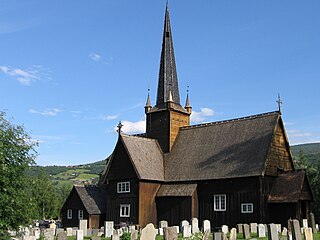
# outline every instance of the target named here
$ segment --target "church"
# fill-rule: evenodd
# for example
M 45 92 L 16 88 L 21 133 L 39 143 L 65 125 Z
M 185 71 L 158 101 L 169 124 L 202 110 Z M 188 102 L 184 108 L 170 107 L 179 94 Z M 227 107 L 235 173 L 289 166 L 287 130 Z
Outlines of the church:
M 149 94 L 145 105 L 146 123 L 146 133 L 137 135 L 128 135 L 121 132 L 121 122 L 118 127 L 118 139 L 114 150 L 108 159 L 97 186 L 74 186 L 61 211 L 63 226 L 78 226 L 79 219 L 88 219 L 88 227 L 95 228 L 102 226 L 104 221 L 114 221 L 116 225 L 123 223 L 139 225 L 143 227 L 150 222 L 157 225 L 160 220 L 166 220 L 171 225 L 179 225 L 182 220 L 189 220 L 195 217 L 200 221 L 209 220 L 214 228 L 226 224 L 233 227 L 238 223 L 277 223 L 286 224 L 289 218 L 304 219 L 309 212 L 310 204 L 314 199 L 305 171 L 294 169 L 292 156 L 281 113 L 280 102 L 278 111 L 269 112 L 233 119 L 190 126 L 190 117 L 192 110 L 188 94 L 184 107 L 181 105 L 168 6 L 166 5 L 156 104 L 152 107 Z

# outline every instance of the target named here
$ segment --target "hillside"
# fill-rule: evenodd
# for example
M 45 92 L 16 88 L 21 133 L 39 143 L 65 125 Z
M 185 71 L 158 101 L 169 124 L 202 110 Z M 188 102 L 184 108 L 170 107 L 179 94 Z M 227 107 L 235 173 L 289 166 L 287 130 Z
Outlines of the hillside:
M 296 158 L 300 155 L 299 154 L 301 148 L 303 154 L 310 163 L 314 163 L 315 162 L 320 161 L 320 143 L 312 143 L 308 144 L 303 144 L 299 145 L 291 146 L 292 153 L 295 158 Z

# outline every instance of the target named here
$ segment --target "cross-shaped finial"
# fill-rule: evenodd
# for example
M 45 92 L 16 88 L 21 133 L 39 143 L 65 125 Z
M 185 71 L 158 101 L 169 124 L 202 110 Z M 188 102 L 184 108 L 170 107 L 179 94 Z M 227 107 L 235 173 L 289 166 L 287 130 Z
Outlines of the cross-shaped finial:
M 120 120 L 117 126 L 118 130 L 117 131 L 120 135 L 121 132 L 121 128 L 124 126 L 121 122 Z
M 278 92 L 278 100 L 276 101 L 278 104 L 278 110 L 281 114 L 281 106 L 283 103 L 280 97 L 280 95 Z

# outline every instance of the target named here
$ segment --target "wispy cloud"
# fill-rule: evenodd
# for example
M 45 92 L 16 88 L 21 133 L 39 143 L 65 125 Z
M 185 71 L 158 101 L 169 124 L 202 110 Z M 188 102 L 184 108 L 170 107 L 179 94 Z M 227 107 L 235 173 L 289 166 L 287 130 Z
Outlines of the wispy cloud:
M 35 110 L 33 109 L 29 109 L 29 112 L 35 114 L 37 114 L 45 116 L 55 116 L 59 113 L 63 111 L 57 108 L 48 108 L 48 109 L 41 111 Z
M 133 122 L 125 120 L 121 122 L 123 126 L 121 130 L 122 130 L 122 132 L 130 134 L 139 133 L 144 133 L 146 130 L 146 121 L 144 120 L 139 121 L 135 122 Z M 117 128 L 117 127 L 115 127 L 114 129 L 116 132 Z
M 103 58 L 102 57 L 100 54 L 92 52 L 92 53 L 89 54 L 89 58 L 94 61 L 99 61 Z
M 105 116 L 104 115 L 103 120 L 113 120 L 118 118 L 118 115 L 107 115 L 109 116 Z
M 215 114 L 214 110 L 204 107 L 206 108 L 202 108 L 199 110 L 201 110 L 200 112 L 194 111 L 192 112 L 191 117 L 191 122 L 195 123 L 200 122 L 206 121 L 208 117 L 212 116 L 216 115 Z
M 293 129 L 295 130 L 287 130 L 287 134 L 290 142 L 290 145 L 293 145 L 307 143 L 320 142 L 320 134 L 318 133 L 311 132 L 307 132 L 299 130 Z
M 50 79 L 51 77 L 47 69 L 40 65 L 33 65 L 33 66 L 28 68 L 28 69 L 15 68 L 8 66 L 1 65 L 0 68 L 0 72 L 15 79 L 17 81 L 23 85 L 31 85 L 32 82 L 42 79 Z

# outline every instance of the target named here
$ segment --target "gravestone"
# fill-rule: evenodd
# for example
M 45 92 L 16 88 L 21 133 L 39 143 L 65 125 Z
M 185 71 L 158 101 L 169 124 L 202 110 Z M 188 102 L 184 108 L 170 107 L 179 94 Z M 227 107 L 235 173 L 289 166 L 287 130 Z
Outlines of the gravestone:
M 203 238 L 202 236 L 202 240 L 210 240 L 210 234 L 211 236 L 210 230 L 207 229 L 204 233 Z
M 230 238 L 228 239 L 233 240 L 237 240 L 237 232 L 236 228 L 232 228 L 230 232 Z
M 196 218 L 192 218 L 191 220 L 192 234 L 198 233 L 199 231 L 199 226 L 198 219 Z
M 281 234 L 283 236 L 287 236 L 288 235 L 288 231 L 287 228 L 284 227 Z
M 258 224 L 258 236 L 259 238 L 263 238 L 266 237 L 265 225 L 263 224 Z
M 138 238 L 138 232 L 139 234 L 138 230 L 135 230 L 135 229 L 131 231 L 131 240 L 137 240 Z
M 61 231 L 57 234 L 56 239 L 57 240 L 68 240 L 67 234 L 63 231 L 61 233 Z
M 163 228 L 158 228 L 158 235 L 163 236 Z
M 64 229 L 62 228 L 57 228 L 56 231 L 55 235 L 57 236 L 60 232 L 64 232 Z
M 250 232 L 253 233 L 257 233 L 257 228 L 258 224 L 256 223 L 250 223 Z
M 168 222 L 165 220 L 163 220 L 159 222 L 159 228 L 169 227 L 168 226 Z
M 191 236 L 191 225 L 185 225 L 184 224 L 182 233 L 184 238 L 192 237 Z
M 84 235 L 83 230 L 76 230 L 76 240 L 84 240 Z
M 49 224 L 49 228 L 53 229 L 54 233 L 53 232 L 54 236 L 56 234 L 55 230 L 56 232 L 56 224 L 53 222 Z
M 214 232 L 214 240 L 222 240 L 222 232 Z
M 308 219 L 303 219 L 303 228 L 308 228 Z
M 104 236 L 107 237 L 111 237 L 114 229 L 114 222 L 112 221 L 105 221 L 104 224 Z
M 87 236 L 87 225 L 88 221 L 85 219 L 81 220 L 79 220 L 79 230 L 83 230 L 83 236 Z
M 117 230 L 113 230 L 111 237 L 112 240 L 120 240 L 120 236 L 118 231 Z
M 101 240 L 101 237 L 99 236 L 94 236 L 90 239 L 93 240 Z
M 295 240 L 302 240 L 302 238 L 300 226 L 299 221 L 296 219 L 290 221 L 290 226 L 292 233 L 292 239 Z
M 92 236 L 98 236 L 99 230 L 100 229 L 92 229 Z
M 178 238 L 177 228 L 175 227 L 165 227 L 163 228 L 164 234 L 164 240 L 177 240 Z
M 227 225 L 222 225 L 222 230 L 221 228 L 222 233 L 226 234 L 229 233 L 229 229 Z
M 236 225 L 237 229 L 238 234 L 239 233 L 243 233 L 243 226 L 242 225 L 244 224 L 238 224 Z
M 189 222 L 186 220 L 182 220 L 180 224 L 180 231 L 183 232 L 183 226 L 188 225 L 189 225 Z
M 245 239 L 249 239 L 250 237 L 250 226 L 248 224 L 244 224 L 242 225 L 243 227 L 243 238 Z
M 135 229 L 136 231 L 136 229 L 135 225 L 130 225 L 129 227 L 129 231 L 130 233 L 134 231 Z
M 319 231 L 319 226 L 320 225 L 316 224 L 316 230 Z
M 313 213 L 310 213 L 309 216 L 309 224 L 312 229 L 313 233 L 317 233 L 316 223 L 315 222 L 315 218 Z
M 48 229 L 43 229 L 42 232 L 42 234 L 45 240 L 53 240 L 54 238 L 54 229 L 50 228 L 46 228 Z
M 73 236 L 73 232 L 72 228 L 66 228 L 67 236 Z
M 304 231 L 304 240 L 313 240 L 313 237 L 312 228 L 305 228 Z
M 32 235 L 36 237 L 36 239 L 39 239 L 40 237 L 41 232 L 40 229 L 37 228 L 32 230 Z
M 72 236 L 76 236 L 76 231 L 79 230 L 78 227 L 73 227 L 72 230 Z
M 153 224 L 152 223 L 148 223 L 146 227 L 142 229 L 141 233 L 140 240 L 155 240 L 156 234 L 156 229 L 155 229 Z
M 279 240 L 278 232 L 278 228 L 277 228 L 276 224 L 269 224 L 268 227 L 268 240 Z
M 176 228 L 178 235 L 180 233 L 180 229 L 179 226 L 172 226 Z
M 264 224 L 266 232 L 267 235 L 268 232 L 268 225 L 266 224 Z
M 276 224 L 278 232 L 279 233 L 281 233 L 281 228 L 282 230 L 281 224 Z
M 204 220 L 203 223 L 203 232 L 206 232 L 208 229 L 210 233 L 211 231 L 211 224 L 209 220 Z

